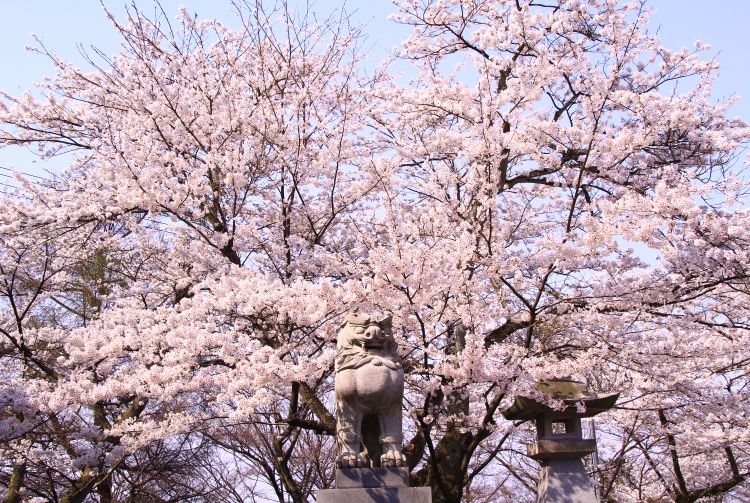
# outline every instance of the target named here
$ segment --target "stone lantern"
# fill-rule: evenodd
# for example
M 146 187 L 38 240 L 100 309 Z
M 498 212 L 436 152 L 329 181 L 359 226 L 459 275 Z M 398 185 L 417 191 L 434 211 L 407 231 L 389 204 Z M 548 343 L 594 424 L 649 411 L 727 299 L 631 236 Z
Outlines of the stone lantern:
M 536 387 L 542 394 L 564 402 L 567 406 L 562 410 L 556 410 L 532 398 L 518 396 L 512 406 L 502 412 L 505 418 L 511 420 L 534 420 L 537 428 L 537 441 L 527 447 L 528 455 L 541 463 L 541 470 L 539 479 L 537 503 L 597 503 L 592 484 L 585 470 L 582 458 L 596 450 L 596 440 L 583 438 L 580 419 L 594 416 L 615 406 L 619 394 L 599 395 L 589 390 L 584 383 L 571 380 L 541 381 Z M 576 405 L 582 403 L 585 407 L 585 412 L 579 412 Z

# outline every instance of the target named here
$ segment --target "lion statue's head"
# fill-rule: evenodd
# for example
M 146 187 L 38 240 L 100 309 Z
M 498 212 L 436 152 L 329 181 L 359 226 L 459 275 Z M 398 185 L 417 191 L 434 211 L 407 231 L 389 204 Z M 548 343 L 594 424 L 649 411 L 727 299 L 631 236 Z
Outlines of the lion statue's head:
M 392 335 L 392 315 L 352 313 L 346 316 L 339 331 L 337 341 L 338 356 L 336 363 L 337 371 L 349 368 L 356 368 L 375 359 L 379 362 L 390 366 L 396 363 L 400 366 L 400 358 L 397 352 L 396 343 Z

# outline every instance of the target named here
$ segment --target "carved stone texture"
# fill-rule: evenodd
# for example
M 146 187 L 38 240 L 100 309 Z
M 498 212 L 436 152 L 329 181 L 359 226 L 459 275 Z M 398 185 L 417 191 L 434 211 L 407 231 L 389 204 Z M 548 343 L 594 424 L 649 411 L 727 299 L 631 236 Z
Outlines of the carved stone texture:
M 372 315 L 355 313 L 346 316 L 338 335 L 335 386 L 337 417 L 337 439 L 338 451 L 337 464 L 340 468 L 379 467 L 396 467 L 405 465 L 405 457 L 401 454 L 402 436 L 402 406 L 404 379 L 401 359 L 396 350 L 396 343 L 392 335 L 390 316 Z M 364 443 L 365 451 L 360 448 Z
M 328 489 L 320 490 L 316 492 L 316 503 L 432 503 L 431 492 L 430 488 L 426 487 L 382 487 L 380 488 L 362 488 Z
M 537 499 L 537 503 L 594 503 L 598 501 L 593 488 L 582 461 L 579 457 L 568 459 L 549 459 L 542 466 L 540 474 Z
M 580 458 L 596 451 L 596 441 L 592 439 L 560 440 L 551 439 L 541 439 L 527 447 L 528 456 L 538 460 L 572 458 Z
M 336 469 L 335 479 L 336 489 L 357 488 L 401 487 L 409 487 L 409 470 L 405 467 L 399 467 L 395 468 L 360 468 Z

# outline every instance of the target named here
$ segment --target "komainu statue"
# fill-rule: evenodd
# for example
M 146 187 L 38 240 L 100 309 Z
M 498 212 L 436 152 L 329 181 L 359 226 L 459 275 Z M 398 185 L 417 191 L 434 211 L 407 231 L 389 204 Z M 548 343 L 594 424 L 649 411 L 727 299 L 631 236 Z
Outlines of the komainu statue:
M 402 405 L 404 378 L 401 359 L 396 350 L 396 343 L 392 335 L 391 316 L 384 316 L 355 313 L 346 317 L 338 334 L 335 385 L 337 417 L 337 436 L 338 452 L 337 465 L 342 468 L 377 467 L 398 467 L 405 465 L 405 459 L 401 452 L 402 436 Z M 364 443 L 365 453 L 361 449 Z

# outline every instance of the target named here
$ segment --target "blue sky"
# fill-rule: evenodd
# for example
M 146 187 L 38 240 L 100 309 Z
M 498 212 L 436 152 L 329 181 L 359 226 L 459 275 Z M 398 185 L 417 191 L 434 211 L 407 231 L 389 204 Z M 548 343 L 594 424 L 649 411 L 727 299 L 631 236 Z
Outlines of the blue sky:
M 25 47 L 33 43 L 30 33 L 36 33 L 50 50 L 67 60 L 82 62 L 78 46 L 89 47 L 93 45 L 108 53 L 117 52 L 119 42 L 117 35 L 107 19 L 98 0 L 30 0 L 20 1 L 4 0 L 3 15 L 0 19 L 0 46 L 2 50 L 0 62 L 0 89 L 13 94 L 19 94 L 53 71 L 52 65 L 45 57 L 26 51 Z M 715 88 L 716 98 L 724 98 L 736 93 L 745 97 L 731 112 L 750 122 L 750 76 L 748 52 L 750 48 L 750 0 L 652 0 L 648 4 L 656 10 L 651 22 L 652 29 L 658 29 L 663 45 L 674 49 L 692 45 L 697 38 L 710 44 L 722 67 Z M 367 25 L 365 29 L 372 45 L 371 58 L 374 65 L 387 54 L 388 50 L 399 44 L 406 31 L 404 27 L 388 22 L 386 18 L 394 8 L 389 0 L 350 1 L 346 4 L 349 10 L 356 10 L 354 17 L 356 22 Z M 232 7 L 229 0 L 162 0 L 162 5 L 169 16 L 175 16 L 180 5 L 185 5 L 201 17 L 219 18 L 231 24 Z M 24 171 L 37 173 L 42 169 L 31 154 L 17 149 L 1 149 L 0 154 L 0 167 L 11 167 Z M 313 4 L 314 10 L 325 14 L 342 3 L 330 0 L 319 0 Z M 124 11 L 124 0 L 104 0 L 104 5 L 120 16 Z M 137 0 L 137 4 L 146 12 L 154 9 L 152 0 Z M 288 0 L 291 6 L 304 6 L 304 0 Z M 49 169 L 59 169 L 61 163 L 51 163 Z M 0 182 L 10 182 L 7 178 L 0 177 Z

